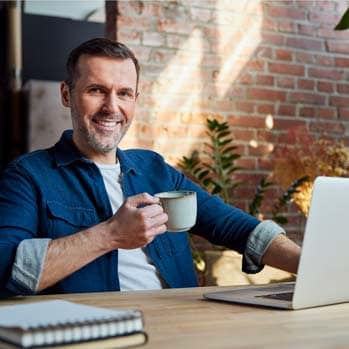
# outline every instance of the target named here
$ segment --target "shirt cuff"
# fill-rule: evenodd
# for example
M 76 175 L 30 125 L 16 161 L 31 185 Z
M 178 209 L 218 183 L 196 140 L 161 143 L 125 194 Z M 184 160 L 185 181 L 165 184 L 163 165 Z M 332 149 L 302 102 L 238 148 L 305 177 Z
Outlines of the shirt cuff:
M 50 239 L 28 239 L 21 241 L 17 248 L 15 260 L 12 270 L 11 278 L 18 283 L 24 286 L 30 290 L 34 292 L 36 291 L 39 283 L 44 263 L 49 242 L 52 240 Z
M 274 222 L 270 220 L 265 220 L 258 224 L 255 228 L 250 234 L 248 238 L 245 250 L 243 257 L 242 266 L 242 271 L 248 273 L 252 274 L 257 273 L 263 269 L 264 265 L 261 264 L 261 260 L 265 252 L 275 237 L 280 234 L 285 234 L 285 230 L 280 226 Z

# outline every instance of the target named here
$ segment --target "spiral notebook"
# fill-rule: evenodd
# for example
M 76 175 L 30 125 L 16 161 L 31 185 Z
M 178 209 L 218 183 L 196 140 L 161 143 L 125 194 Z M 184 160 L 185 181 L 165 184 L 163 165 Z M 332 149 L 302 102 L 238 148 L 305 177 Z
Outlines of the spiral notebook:
M 84 349 L 103 348 L 125 348 L 143 344 L 148 340 L 144 329 L 143 314 L 137 310 L 112 310 L 60 300 L 52 300 L 32 303 L 0 306 L 0 348 L 75 348 Z

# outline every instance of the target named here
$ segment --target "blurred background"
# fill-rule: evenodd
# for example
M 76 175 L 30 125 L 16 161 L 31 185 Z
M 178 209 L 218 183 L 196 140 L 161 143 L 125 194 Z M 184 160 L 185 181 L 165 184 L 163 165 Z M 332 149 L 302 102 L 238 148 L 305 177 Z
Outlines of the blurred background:
M 304 175 L 314 178 L 318 174 L 347 176 L 347 147 L 349 143 L 349 31 L 335 31 L 334 28 L 348 7 L 348 0 L 289 0 L 279 1 L 257 0 L 220 0 L 108 1 L 96 0 L 64 1 L 26 0 L 26 1 L 0 1 L 0 163 L 1 169 L 12 159 L 25 152 L 50 146 L 56 142 L 64 129 L 71 127 L 69 111 L 61 106 L 59 96 L 59 83 L 65 76 L 64 66 L 69 50 L 81 42 L 95 36 L 105 36 L 123 42 L 134 50 L 141 64 L 140 94 L 136 120 L 121 144 L 122 148 L 141 147 L 157 150 L 173 165 L 177 166 L 183 156 L 190 157 L 195 154 L 212 162 L 207 146 L 207 120 L 216 120 L 221 123 L 227 123 L 235 149 L 237 170 L 232 175 L 234 183 L 239 183 L 231 193 L 231 202 L 247 211 L 263 177 L 273 184 L 263 193 L 264 199 L 259 214 L 261 218 L 270 216 L 279 198 L 294 180 Z M 299 198 L 292 197 L 282 208 L 286 228 L 291 238 L 301 243 L 306 213 Z

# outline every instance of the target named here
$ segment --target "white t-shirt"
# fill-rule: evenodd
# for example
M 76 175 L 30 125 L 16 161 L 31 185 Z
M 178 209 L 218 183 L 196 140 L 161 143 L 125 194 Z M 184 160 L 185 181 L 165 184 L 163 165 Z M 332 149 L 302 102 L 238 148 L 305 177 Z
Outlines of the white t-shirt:
M 161 279 L 155 267 L 148 256 L 144 252 L 140 247 L 135 249 L 118 249 L 118 272 L 121 291 L 132 290 L 146 290 L 163 289 Z M 101 172 L 105 186 L 112 208 L 113 214 L 117 211 L 124 201 L 124 197 L 121 185 L 121 172 L 119 163 L 111 165 L 99 164 L 95 163 Z

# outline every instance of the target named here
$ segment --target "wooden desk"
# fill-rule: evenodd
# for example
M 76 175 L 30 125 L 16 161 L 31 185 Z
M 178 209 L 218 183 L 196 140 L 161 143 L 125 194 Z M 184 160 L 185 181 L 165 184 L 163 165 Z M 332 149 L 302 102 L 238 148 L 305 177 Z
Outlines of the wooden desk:
M 278 348 L 308 348 L 324 348 L 349 349 L 349 303 L 318 308 L 294 311 L 280 310 L 234 305 L 207 301 L 202 299 L 202 293 L 209 291 L 217 290 L 217 286 L 207 288 L 178 289 L 158 291 L 143 291 L 77 294 L 31 297 L 23 297 L 4 301 L 0 301 L 0 305 L 19 303 L 48 299 L 64 299 L 80 303 L 110 308 L 135 308 L 140 309 L 144 312 L 145 320 L 145 328 L 149 335 L 149 341 L 145 348 L 164 349 L 179 348 L 183 349 L 200 348 Z

